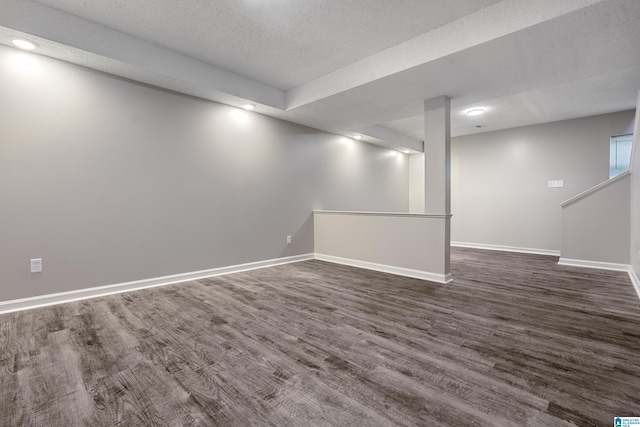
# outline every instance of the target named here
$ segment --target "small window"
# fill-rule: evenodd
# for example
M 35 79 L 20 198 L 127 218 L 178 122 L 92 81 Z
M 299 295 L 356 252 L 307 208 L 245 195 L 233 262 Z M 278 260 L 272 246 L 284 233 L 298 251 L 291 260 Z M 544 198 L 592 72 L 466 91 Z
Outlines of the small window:
M 613 136 L 610 139 L 610 161 L 609 178 L 612 178 L 629 170 L 630 166 L 632 142 L 632 133 L 627 135 Z

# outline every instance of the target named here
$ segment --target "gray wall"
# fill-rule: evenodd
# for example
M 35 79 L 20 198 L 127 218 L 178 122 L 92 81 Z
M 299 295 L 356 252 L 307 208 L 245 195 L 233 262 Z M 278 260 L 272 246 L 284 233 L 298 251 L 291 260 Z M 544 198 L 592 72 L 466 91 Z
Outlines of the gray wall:
M 606 185 L 584 196 L 563 204 L 562 211 L 562 223 L 561 262 L 569 260 L 590 261 L 629 265 L 629 257 L 630 191 L 630 176 L 627 172 L 612 180 L 608 181 Z
M 0 46 L 0 301 L 148 278 L 313 252 L 312 209 L 387 211 L 407 211 L 409 207 L 408 184 L 408 159 L 406 155 L 219 104 L 193 99 L 127 82 L 62 62 Z M 29 258 L 43 257 L 44 271 L 40 274 L 29 274 Z M 293 245 L 286 245 L 287 234 L 293 235 Z
M 637 145 L 640 144 L 640 92 L 639 90 L 637 104 L 634 137 L 634 145 L 632 154 L 631 175 L 630 225 L 631 229 L 630 238 L 631 242 L 630 259 L 633 270 L 637 278 L 640 278 L 640 147 Z
M 314 217 L 315 253 L 326 257 L 321 259 L 414 277 L 445 283 L 451 278 L 450 265 L 446 250 L 448 239 L 449 218 L 443 215 L 395 214 L 372 213 L 326 212 L 315 211 Z
M 632 133 L 633 127 L 634 111 L 622 112 L 453 138 L 452 143 L 452 241 L 547 250 L 560 250 L 561 228 L 561 212 L 560 203 L 608 179 L 609 137 L 618 134 Z M 564 188 L 547 188 L 548 180 L 564 180 Z
M 414 213 L 425 213 L 425 169 L 424 154 L 420 153 L 418 154 L 411 154 L 409 157 L 409 178 L 410 182 L 409 197 L 410 203 L 409 212 Z

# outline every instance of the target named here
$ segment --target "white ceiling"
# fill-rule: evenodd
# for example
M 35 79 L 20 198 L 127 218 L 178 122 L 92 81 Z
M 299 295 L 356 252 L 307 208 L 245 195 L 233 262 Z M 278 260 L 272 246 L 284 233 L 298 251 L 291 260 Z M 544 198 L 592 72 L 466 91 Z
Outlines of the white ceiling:
M 611 112 L 634 108 L 640 84 L 640 1 L 636 0 L 197 0 L 113 0 L 105 3 L 80 0 L 0 0 L 0 43 L 8 45 L 19 34 L 41 44 L 38 53 L 157 86 L 237 106 L 249 101 L 257 104 L 257 112 L 348 136 L 363 133 L 367 141 L 401 149 L 420 149 L 424 134 L 422 120 L 423 100 L 444 95 L 452 98 L 452 132 L 454 136 Z M 463 112 L 477 105 L 486 109 L 486 114 L 472 119 Z
M 313 1 L 303 0 L 221 0 L 213 1 L 191 0 L 166 0 L 144 1 L 119 0 L 106 2 L 90 2 L 79 0 L 38 0 L 41 3 L 165 47 L 230 71 L 284 90 L 290 89 L 457 19 L 493 3 L 499 0 L 454 0 L 446 2 L 415 0 L 390 1 L 386 0 Z

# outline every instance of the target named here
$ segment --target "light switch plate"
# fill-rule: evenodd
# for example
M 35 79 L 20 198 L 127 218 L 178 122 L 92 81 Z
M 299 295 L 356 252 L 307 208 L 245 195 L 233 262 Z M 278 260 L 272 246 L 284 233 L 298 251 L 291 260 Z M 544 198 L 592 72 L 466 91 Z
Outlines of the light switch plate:
M 35 259 L 31 259 L 30 262 L 30 272 L 33 273 L 38 273 L 42 272 L 42 258 L 39 258 Z

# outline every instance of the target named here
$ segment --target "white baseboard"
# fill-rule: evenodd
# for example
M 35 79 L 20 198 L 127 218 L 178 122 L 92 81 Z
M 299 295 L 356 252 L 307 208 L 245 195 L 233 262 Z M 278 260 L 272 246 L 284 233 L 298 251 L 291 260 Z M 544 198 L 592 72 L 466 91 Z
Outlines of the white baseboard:
M 580 267 L 600 269 L 616 271 L 622 271 L 627 272 L 634 288 L 639 298 L 640 298 L 640 280 L 631 266 L 626 264 L 611 263 L 605 262 L 599 262 L 583 260 L 560 258 L 558 262 L 559 265 Z
M 217 268 L 141 280 L 71 291 L 24 298 L 0 302 L 0 314 L 70 302 L 131 291 L 162 286 L 228 274 L 309 260 L 314 258 L 313 254 L 299 255 Z
M 444 284 L 451 282 L 452 278 L 451 274 L 446 274 L 446 275 L 411 269 L 357 260 L 321 254 L 314 254 L 315 259 L 328 262 L 372 270 L 408 277 L 421 279 Z
M 558 262 L 559 265 L 580 267 L 600 269 L 608 270 L 629 272 L 630 266 L 626 264 L 622 264 L 605 262 L 601 262 L 585 260 L 571 259 L 563 258 L 561 257 Z
M 450 246 L 457 247 L 501 251 L 521 253 L 555 256 L 560 256 L 560 250 L 551 250 L 531 248 L 518 247 L 497 245 L 485 244 L 474 243 L 460 242 L 456 242 L 452 241 Z
M 640 298 L 640 279 L 633 269 L 630 266 L 628 272 L 629 276 L 639 298 Z

